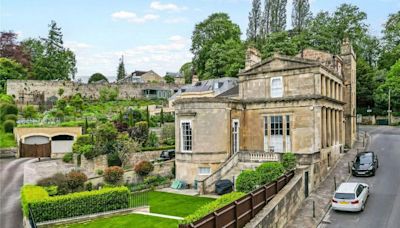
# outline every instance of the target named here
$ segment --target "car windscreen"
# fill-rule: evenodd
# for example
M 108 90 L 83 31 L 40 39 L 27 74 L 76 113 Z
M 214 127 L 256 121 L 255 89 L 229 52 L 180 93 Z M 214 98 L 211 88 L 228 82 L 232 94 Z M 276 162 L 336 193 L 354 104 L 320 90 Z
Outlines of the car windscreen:
M 348 200 L 352 199 L 355 199 L 355 194 L 353 193 L 336 193 L 334 197 L 334 198 L 339 199 L 350 199 Z
M 357 157 L 356 162 L 356 163 L 361 164 L 367 164 L 372 163 L 372 156 L 368 155 L 370 156 L 361 156 Z

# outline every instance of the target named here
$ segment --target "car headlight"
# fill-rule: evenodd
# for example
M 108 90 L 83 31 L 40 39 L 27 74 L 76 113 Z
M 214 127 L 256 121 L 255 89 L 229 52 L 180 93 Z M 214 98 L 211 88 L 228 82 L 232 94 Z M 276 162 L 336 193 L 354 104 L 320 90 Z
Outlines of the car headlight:
M 369 170 L 373 170 L 373 166 L 371 166 L 367 169 Z

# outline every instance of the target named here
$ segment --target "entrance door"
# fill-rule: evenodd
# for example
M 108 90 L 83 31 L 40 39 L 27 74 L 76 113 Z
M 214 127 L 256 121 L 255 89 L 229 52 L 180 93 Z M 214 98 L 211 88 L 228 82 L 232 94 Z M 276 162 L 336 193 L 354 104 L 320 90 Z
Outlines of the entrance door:
M 233 153 L 235 153 L 239 151 L 239 121 L 238 119 L 234 119 L 232 122 L 232 149 Z
M 272 116 L 270 117 L 271 131 L 270 146 L 273 147 L 274 152 L 283 152 L 283 121 L 282 116 Z

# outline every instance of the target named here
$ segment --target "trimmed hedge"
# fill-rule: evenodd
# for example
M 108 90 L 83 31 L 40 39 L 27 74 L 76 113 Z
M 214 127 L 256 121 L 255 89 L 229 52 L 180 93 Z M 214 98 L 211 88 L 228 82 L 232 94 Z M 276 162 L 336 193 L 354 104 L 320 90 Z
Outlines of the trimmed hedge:
M 288 153 L 284 153 L 282 159 L 282 164 L 286 170 L 291 170 L 295 168 L 296 166 L 296 157 L 293 153 L 289 152 Z
M 260 166 L 256 168 L 256 171 L 260 177 L 260 180 L 259 185 L 261 185 L 269 183 L 276 180 L 278 178 L 282 175 L 284 174 L 285 170 L 283 166 L 280 162 L 267 162 L 260 165 Z
M 245 193 L 239 192 L 233 192 L 226 194 L 217 199 L 216 200 L 204 205 L 195 211 L 193 214 L 189 215 L 179 222 L 181 224 L 189 224 L 196 221 L 213 212 L 225 206 L 242 197 L 246 195 Z
M 169 146 L 150 147 L 145 147 L 141 148 L 141 151 L 151 151 L 162 150 L 175 149 L 175 145 L 171 145 Z
M 129 208 L 129 198 L 130 192 L 127 187 L 104 188 L 100 190 L 88 191 L 75 193 L 59 196 L 49 197 L 46 191 L 42 187 L 36 186 L 24 186 L 22 189 L 22 193 L 21 197 L 24 208 L 24 214 L 27 215 L 27 206 L 29 203 L 35 217 L 36 222 L 40 222 L 90 214 L 126 208 Z M 34 190 L 32 195 L 32 189 Z
M 245 170 L 237 177 L 236 184 L 236 189 L 241 192 L 250 192 L 254 190 L 259 186 L 260 182 L 260 177 L 259 173 L 253 170 Z

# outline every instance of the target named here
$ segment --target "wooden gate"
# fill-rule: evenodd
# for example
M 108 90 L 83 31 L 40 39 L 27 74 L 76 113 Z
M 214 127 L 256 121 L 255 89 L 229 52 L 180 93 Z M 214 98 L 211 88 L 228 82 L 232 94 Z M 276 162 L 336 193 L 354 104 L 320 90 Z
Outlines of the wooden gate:
M 51 157 L 51 142 L 44 144 L 25 144 L 21 142 L 20 145 L 20 157 Z

